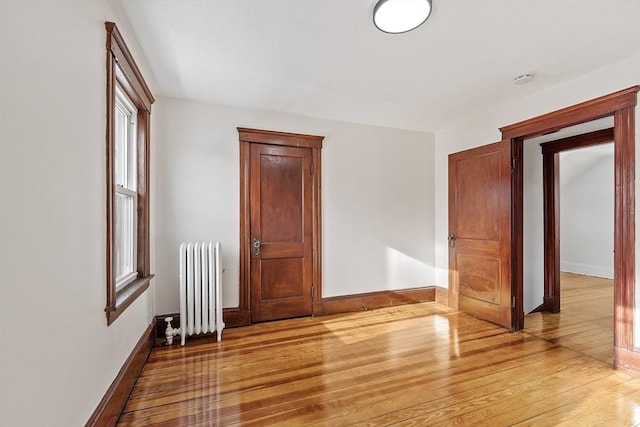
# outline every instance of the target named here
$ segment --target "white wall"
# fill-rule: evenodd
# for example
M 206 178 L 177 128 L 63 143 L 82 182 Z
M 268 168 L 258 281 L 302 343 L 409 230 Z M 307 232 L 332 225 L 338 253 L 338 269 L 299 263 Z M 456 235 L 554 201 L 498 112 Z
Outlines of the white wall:
M 153 121 L 156 144 L 154 153 L 153 198 L 157 244 L 156 294 L 157 313 L 178 312 L 177 249 L 180 240 L 219 239 L 223 245 L 224 281 L 224 306 L 238 305 L 239 241 L 239 144 L 236 126 L 320 135 L 325 136 L 322 158 L 323 295 L 330 296 L 430 285 L 434 284 L 433 171 L 434 135 L 429 134 L 322 120 L 286 114 L 204 104 L 170 98 L 160 98 L 155 108 Z
M 523 248 L 523 256 L 525 260 L 523 273 L 524 277 L 524 310 L 527 314 L 542 304 L 544 291 L 542 284 L 544 264 L 544 235 L 542 231 L 543 205 L 543 189 L 542 156 L 539 144 L 525 140 L 523 157 L 525 165 L 523 171 L 524 206 L 523 213 L 523 231 L 524 235 Z
M 501 140 L 500 127 L 531 118 L 552 111 L 585 101 L 635 85 L 640 84 L 640 52 L 636 56 L 555 87 L 506 105 L 490 106 L 457 126 L 436 132 L 435 177 L 436 190 L 435 207 L 436 240 L 435 245 L 436 267 L 436 281 L 439 286 L 448 286 L 447 268 L 448 264 L 447 237 L 448 228 L 447 169 L 447 156 L 451 153 Z M 542 245 L 535 242 L 542 236 L 542 209 L 529 208 L 525 201 L 525 225 L 524 298 L 525 312 L 530 311 L 542 303 Z M 541 166 L 538 159 L 525 151 L 524 174 L 528 174 Z M 640 140 L 640 132 L 636 132 L 636 138 Z M 517 91 L 519 86 L 514 86 L 512 90 Z M 638 112 L 635 120 L 638 124 Z M 640 159 L 636 163 L 640 167 Z
M 561 270 L 569 272 L 613 279 L 614 187 L 614 147 L 612 143 L 606 145 L 564 152 L 560 154 L 561 258 Z
M 150 292 L 142 296 L 111 326 L 107 327 L 104 309 L 106 301 L 105 262 L 105 20 L 119 20 L 106 1 L 3 1 L 0 5 L 0 190 L 3 198 L 0 214 L 0 344 L 0 426 L 81 426 L 86 422 L 151 320 L 152 309 Z M 121 29 L 139 61 L 141 57 L 132 44 L 133 34 L 122 24 Z

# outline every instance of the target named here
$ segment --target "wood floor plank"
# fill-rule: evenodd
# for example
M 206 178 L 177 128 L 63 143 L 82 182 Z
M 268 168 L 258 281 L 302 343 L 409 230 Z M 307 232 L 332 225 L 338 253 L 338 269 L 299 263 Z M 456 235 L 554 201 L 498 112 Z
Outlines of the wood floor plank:
M 588 409 L 584 412 L 579 413 L 570 419 L 559 424 L 559 426 L 565 426 L 586 425 L 590 426 L 635 425 L 640 423 L 640 412 L 637 407 L 640 401 L 640 392 L 636 386 L 634 390 L 630 390 L 610 404 L 604 405 L 597 405 Z
M 338 359 L 322 368 L 324 371 L 315 376 L 312 374 L 311 378 L 296 378 L 295 373 L 290 372 L 287 382 L 279 383 L 269 378 L 269 392 L 275 396 L 275 402 L 279 399 L 287 400 L 301 392 L 313 392 L 313 387 L 319 387 L 326 390 L 325 382 L 330 382 L 332 391 L 351 387 L 354 382 L 365 385 L 368 381 L 377 382 L 391 381 L 392 375 L 399 375 L 411 379 L 421 367 L 426 366 L 431 370 L 441 370 L 436 357 L 429 357 L 421 350 L 411 354 L 407 351 L 402 357 L 396 356 L 399 365 L 390 369 L 385 367 L 389 353 L 382 356 L 382 362 L 380 366 L 374 363 L 363 363 L 363 360 L 357 359 L 345 362 Z M 260 398 L 261 388 L 253 389 L 249 387 L 244 388 L 242 383 L 235 382 L 230 393 L 220 392 L 218 397 L 224 400 L 226 404 L 225 409 L 238 403 L 232 399 L 241 399 L 236 391 L 242 391 L 241 400 L 254 398 L 258 407 L 268 406 L 274 399 Z M 468 353 L 474 350 L 478 344 L 490 346 L 495 345 L 504 346 L 506 341 L 511 343 L 512 339 L 509 333 L 492 325 L 491 329 L 499 331 L 499 336 L 484 341 L 478 338 L 466 344 L 462 342 L 463 350 Z M 448 365 L 449 349 L 445 347 L 443 359 Z M 364 355 L 366 359 L 377 358 L 381 357 L 378 353 Z M 205 396 L 189 394 L 190 399 L 194 401 Z M 156 402 L 158 404 L 164 404 L 169 403 L 165 400 Z M 178 402 L 180 407 L 185 408 L 183 402 Z M 443 374 L 446 378 L 446 370 L 442 370 Z M 352 392 L 347 389 L 347 396 Z M 247 404 L 242 408 L 247 411 Z M 303 389 L 297 390 L 298 385 Z M 482 354 L 476 356 L 481 359 Z M 536 341 L 537 346 L 542 344 Z M 333 370 L 334 363 L 337 369 Z M 252 378 L 251 382 L 257 381 Z
M 570 393 L 550 396 L 539 402 L 539 404 L 518 413 L 514 411 L 506 414 L 502 417 L 495 419 L 499 421 L 508 420 L 509 425 L 527 426 L 546 425 L 558 425 L 564 422 L 575 423 L 577 416 L 587 410 L 598 407 L 604 402 L 606 407 L 616 399 L 632 390 L 637 390 L 640 386 L 640 378 L 631 378 L 627 375 L 613 371 L 607 376 L 592 382 L 582 389 L 582 393 Z M 621 420 L 613 418 L 609 420 L 609 425 L 614 425 Z
M 267 426 L 488 425 L 593 425 L 614 420 L 613 425 L 632 425 L 638 423 L 640 380 L 611 368 L 613 315 L 609 300 L 612 288 L 606 281 L 574 275 L 563 276 L 562 310 L 560 314 L 537 313 L 527 316 L 524 331 L 515 333 L 448 308 L 436 302 L 409 305 L 349 314 L 271 322 L 227 330 L 221 344 L 209 338 L 189 339 L 187 346 L 160 347 L 153 350 L 119 420 L 119 426 Z
M 606 376 L 608 372 L 601 372 L 593 367 L 591 360 L 576 358 L 567 363 L 554 366 L 555 369 L 530 369 L 524 370 L 520 369 L 508 376 L 504 382 L 487 385 L 472 394 L 451 395 L 439 402 L 424 403 L 395 413 L 389 413 L 381 417 L 374 419 L 363 425 L 399 425 L 403 426 L 418 425 L 466 425 L 475 424 L 484 419 L 489 419 L 518 404 L 528 404 L 534 402 L 550 389 L 555 393 L 563 393 L 574 389 L 597 375 Z
M 318 373 L 331 376 L 334 371 L 339 373 L 348 369 L 353 374 L 355 369 L 361 369 L 365 366 L 369 369 L 377 369 L 376 361 L 385 361 L 390 357 L 396 357 L 400 350 L 404 351 L 404 362 L 408 363 L 406 358 L 415 353 L 423 362 L 430 352 L 425 352 L 419 341 L 413 340 L 406 340 L 414 347 L 406 348 L 397 346 L 383 354 L 376 352 L 362 352 L 359 358 L 351 357 L 346 358 L 338 357 L 332 357 L 330 363 L 315 363 L 316 368 L 321 369 Z M 274 386 L 279 379 L 279 375 L 283 375 L 289 383 L 297 379 L 296 370 L 292 370 L 287 364 L 275 364 L 269 365 L 263 364 L 263 366 L 278 366 L 277 370 L 256 373 L 247 362 L 242 369 L 237 370 L 238 375 L 233 377 L 225 377 L 224 384 L 229 384 L 233 391 L 243 387 L 243 381 L 254 382 L 262 378 L 267 374 L 272 375 L 269 379 Z M 141 397 L 137 394 L 133 394 L 125 411 L 140 409 L 137 405 L 139 399 L 154 406 L 165 403 L 169 403 L 174 392 L 180 396 L 187 390 L 173 389 L 168 395 L 164 389 L 159 394 L 163 400 L 151 401 L 153 394 L 147 393 Z M 318 374 L 312 370 L 314 366 L 304 363 L 298 370 L 303 370 L 303 379 Z M 193 376 L 197 383 L 200 376 L 212 377 L 209 370 Z M 473 351 L 474 342 L 463 343 L 464 347 L 467 351 Z M 486 338 L 486 332 L 481 335 L 472 334 L 476 342 L 480 342 L 479 337 Z M 505 336 L 509 334 L 503 330 L 497 329 L 498 334 Z M 498 338 L 492 337 L 485 344 L 490 344 Z M 449 349 L 445 348 L 440 351 L 448 355 Z M 226 389 L 218 389 L 218 393 L 224 393 Z M 286 349 L 282 349 L 288 358 L 289 353 Z M 208 381 L 218 381 L 214 377 Z M 496 331 L 496 327 L 492 327 L 492 331 Z M 328 378 L 333 380 L 332 376 Z
M 614 323 L 613 302 L 613 280 L 568 273 L 561 273 L 561 313 L 533 313 L 526 317 L 524 331 L 543 339 L 560 344 L 606 363 L 613 364 L 613 327 Z
M 453 375 L 449 378 L 443 378 L 439 381 L 435 380 L 429 382 L 430 373 L 416 371 L 412 377 L 401 381 L 391 381 L 384 384 L 375 385 L 375 393 L 371 393 L 372 388 L 367 386 L 362 387 L 352 386 L 353 392 L 339 396 L 331 396 L 320 404 L 313 405 L 313 409 L 299 408 L 288 412 L 285 421 L 277 421 L 278 415 L 261 418 L 246 425 L 286 425 L 289 421 L 295 425 L 312 425 L 318 418 L 317 413 L 324 413 L 321 424 L 327 422 L 333 425 L 351 425 L 358 421 L 364 420 L 378 414 L 385 414 L 401 405 L 410 406 L 427 401 L 430 407 L 441 402 L 446 406 L 452 397 L 460 393 L 465 393 L 469 395 L 476 393 L 483 394 L 486 387 L 496 387 L 502 382 L 509 382 L 513 380 L 513 366 L 519 366 L 522 362 L 511 359 L 511 363 L 507 362 L 500 366 L 496 364 L 488 364 L 483 375 L 477 372 L 461 372 L 462 379 Z M 423 394 L 426 390 L 430 393 L 427 397 Z M 517 355 L 522 358 L 525 352 Z
M 483 421 L 479 425 L 485 426 L 506 425 L 552 425 L 556 424 L 569 416 L 569 410 L 578 401 L 587 397 L 590 400 L 602 398 L 599 392 L 603 394 L 610 393 L 615 386 L 622 384 L 630 379 L 612 375 L 601 378 L 591 382 L 582 387 L 582 392 L 577 395 L 574 393 L 566 393 L 546 395 L 543 390 L 543 396 L 538 400 L 532 402 L 527 399 L 527 404 L 522 406 L 518 405 L 516 407 Z

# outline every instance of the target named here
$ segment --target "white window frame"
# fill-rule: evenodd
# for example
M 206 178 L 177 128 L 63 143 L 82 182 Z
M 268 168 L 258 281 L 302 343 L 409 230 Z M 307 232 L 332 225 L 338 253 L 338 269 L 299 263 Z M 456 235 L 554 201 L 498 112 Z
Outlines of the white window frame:
M 120 141 L 122 135 L 115 131 L 115 160 L 116 164 L 121 160 L 121 156 L 125 156 L 124 163 L 125 167 L 119 171 L 118 167 L 114 168 L 114 178 L 116 198 L 120 195 L 131 199 L 133 203 L 131 217 L 126 222 L 131 228 L 125 234 L 128 241 L 124 243 L 124 247 L 115 249 L 128 257 L 126 263 L 132 267 L 116 278 L 116 292 L 120 290 L 138 278 L 137 266 L 137 226 L 138 220 L 137 216 L 138 200 L 136 175 L 137 153 L 136 142 L 137 118 L 138 110 L 118 83 L 117 83 L 114 117 L 118 118 L 118 112 L 123 113 L 127 118 L 127 127 L 124 137 L 125 141 Z M 116 217 L 116 224 L 120 222 L 118 216 L 120 212 L 113 210 Z M 117 150 L 124 145 L 125 150 Z

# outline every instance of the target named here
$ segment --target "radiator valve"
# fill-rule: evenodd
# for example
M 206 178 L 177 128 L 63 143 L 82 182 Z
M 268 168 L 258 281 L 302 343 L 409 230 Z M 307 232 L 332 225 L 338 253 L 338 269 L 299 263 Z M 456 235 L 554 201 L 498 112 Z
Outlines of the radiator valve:
M 179 334 L 181 329 L 177 328 L 173 328 L 171 324 L 173 317 L 167 317 L 164 319 L 167 324 L 167 326 L 165 330 L 165 334 L 167 342 L 167 345 L 172 345 L 174 336 Z

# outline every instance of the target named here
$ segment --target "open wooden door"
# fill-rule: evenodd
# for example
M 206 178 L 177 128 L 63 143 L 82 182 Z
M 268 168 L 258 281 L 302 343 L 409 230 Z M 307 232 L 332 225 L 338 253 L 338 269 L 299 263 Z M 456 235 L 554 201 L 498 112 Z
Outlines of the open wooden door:
M 449 159 L 449 300 L 452 307 L 508 328 L 512 328 L 512 267 L 511 246 L 512 242 L 511 175 L 511 142 L 508 140 L 452 154 Z

